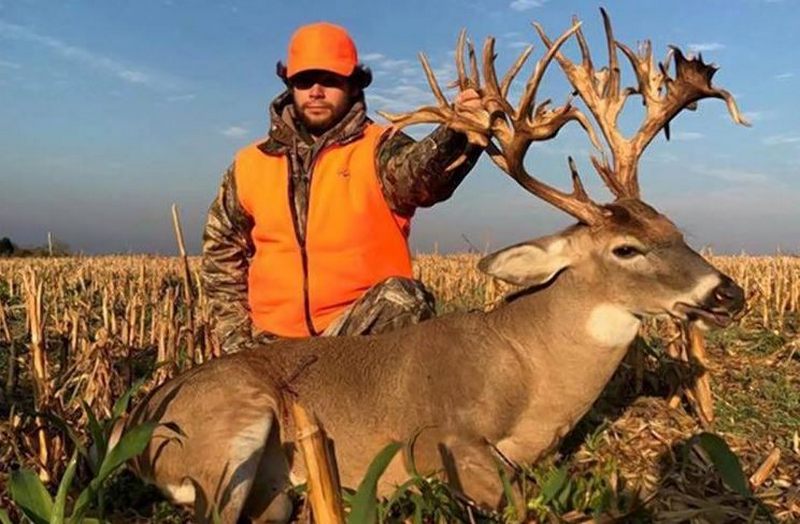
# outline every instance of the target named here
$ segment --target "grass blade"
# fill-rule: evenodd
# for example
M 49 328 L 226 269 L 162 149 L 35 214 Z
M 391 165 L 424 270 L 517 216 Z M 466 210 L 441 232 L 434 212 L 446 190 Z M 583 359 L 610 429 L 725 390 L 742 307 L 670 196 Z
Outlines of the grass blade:
M 53 508 L 52 516 L 50 522 L 52 524 L 63 524 L 65 521 L 65 516 L 67 497 L 69 490 L 76 472 L 77 467 L 78 451 L 75 451 L 69 462 L 58 488 Z
M 100 490 L 104 481 L 118 468 L 128 460 L 141 453 L 149 442 L 153 432 L 158 424 L 154 422 L 147 422 L 134 427 L 123 434 L 118 444 L 111 449 L 103 460 L 96 477 L 90 483 L 88 487 L 83 490 L 76 503 L 73 518 L 80 518 L 90 502 Z
M 9 489 L 11 497 L 26 517 L 27 517 L 35 524 L 49 524 L 52 514 L 53 502 L 52 498 L 39 478 L 32 470 L 19 470 L 11 473 L 9 481 Z
M 377 520 L 377 482 L 397 453 L 404 445 L 399 442 L 392 442 L 380 451 L 372 461 L 354 497 L 350 512 L 347 518 L 348 524 L 374 524 Z
M 123 434 L 119 442 L 107 454 L 102 463 L 96 480 L 103 481 L 115 470 L 125 462 L 130 459 L 143 452 L 149 442 L 153 432 L 158 424 L 155 422 L 146 422 L 130 429 Z
M 557 495 L 561 492 L 567 482 L 567 471 L 562 467 L 554 471 L 549 474 L 541 489 L 541 496 L 545 504 L 549 503 L 555 499 Z
M 745 497 L 749 497 L 753 494 L 750 489 L 737 456 L 733 453 L 725 441 L 720 436 L 710 433 L 701 433 L 695 437 L 697 442 L 708 455 L 722 479 L 729 487 L 739 494 Z
M 112 409 L 112 415 L 110 421 L 112 425 L 127 409 L 131 398 L 143 385 L 146 381 L 148 377 L 143 377 L 132 384 L 130 388 L 116 401 Z

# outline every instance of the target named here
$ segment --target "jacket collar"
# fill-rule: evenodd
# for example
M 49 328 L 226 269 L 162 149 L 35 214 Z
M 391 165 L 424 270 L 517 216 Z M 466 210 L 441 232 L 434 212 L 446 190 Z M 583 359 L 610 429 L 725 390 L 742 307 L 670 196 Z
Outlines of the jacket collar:
M 366 114 L 366 106 L 363 96 L 356 100 L 346 115 L 332 128 L 319 138 L 315 144 L 312 137 L 303 127 L 296 115 L 290 91 L 286 90 L 275 98 L 270 105 L 270 128 L 267 140 L 257 146 L 265 154 L 276 155 L 284 154 L 292 148 L 304 146 L 310 148 L 316 145 L 318 150 L 324 145 L 336 143 L 341 144 L 350 142 L 362 136 L 365 128 L 371 121 Z

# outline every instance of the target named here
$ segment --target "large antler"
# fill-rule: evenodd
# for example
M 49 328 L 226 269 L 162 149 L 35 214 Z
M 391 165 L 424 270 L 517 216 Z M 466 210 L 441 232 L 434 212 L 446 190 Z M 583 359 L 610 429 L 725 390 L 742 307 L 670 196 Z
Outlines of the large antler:
M 419 55 L 430 86 L 438 102 L 438 106 L 427 106 L 406 114 L 397 115 L 382 113 L 397 129 L 416 123 L 441 123 L 465 133 L 472 142 L 484 146 L 493 161 L 516 181 L 530 192 L 587 224 L 598 223 L 605 214 L 602 208 L 589 198 L 571 161 L 573 188 L 572 193 L 565 193 L 529 175 L 523 165 L 524 157 L 532 142 L 550 139 L 569 121 L 577 120 L 589 134 L 596 147 L 601 148 L 585 116 L 568 101 L 562 106 L 550 109 L 548 100 L 536 105 L 536 93 L 546 68 L 558 52 L 559 47 L 581 27 L 577 22 L 549 45 L 549 50 L 537 63 L 527 82 L 518 106 L 514 108 L 507 100 L 508 89 L 531 53 L 532 47 L 525 49 L 503 78 L 502 82 L 498 83 L 495 67 L 494 38 L 487 38 L 483 51 L 483 74 L 485 85 L 481 85 L 476 56 L 472 44 L 467 42 L 470 70 L 468 77 L 464 62 L 465 32 L 460 33 L 457 46 L 457 60 L 458 84 L 461 89 L 472 88 L 481 93 L 483 107 L 476 109 L 468 108 L 458 111 L 445 98 L 424 54 Z
M 558 51 L 559 41 L 551 42 L 539 24 L 534 24 L 542 40 L 551 51 L 556 50 L 556 59 L 601 129 L 613 157 L 613 165 L 609 165 L 607 160 L 592 157 L 593 164 L 606 184 L 618 198 L 638 198 L 640 194 L 637 178 L 637 167 L 639 156 L 662 128 L 669 139 L 669 123 L 683 108 L 694 109 L 697 101 L 706 98 L 724 98 L 733 121 L 743 125 L 749 125 L 742 117 L 731 94 L 727 91 L 711 86 L 711 80 L 717 69 L 703 62 L 701 57 L 686 57 L 674 46 L 664 62 L 654 66 L 651 43 L 645 40 L 638 55 L 625 45 L 614 40 L 610 20 L 605 10 L 601 8 L 606 33 L 609 58 L 609 67 L 595 71 L 586 41 L 581 30 L 577 29 L 577 37 L 582 56 L 582 63 L 578 66 Z M 641 95 L 646 109 L 645 118 L 637 132 L 630 138 L 625 138 L 617 126 L 617 120 L 628 96 L 635 93 Z M 637 87 L 620 90 L 620 73 L 616 47 L 621 49 L 632 65 L 637 79 Z M 673 56 L 675 63 L 675 75 L 670 77 L 668 64 Z

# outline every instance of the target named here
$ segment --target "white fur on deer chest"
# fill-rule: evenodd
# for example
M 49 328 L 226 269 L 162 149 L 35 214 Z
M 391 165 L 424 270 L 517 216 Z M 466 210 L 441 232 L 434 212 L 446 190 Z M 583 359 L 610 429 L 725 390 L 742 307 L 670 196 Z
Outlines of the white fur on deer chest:
M 585 326 L 586 331 L 597 344 L 603 347 L 614 348 L 630 344 L 636 335 L 640 325 L 639 319 L 625 309 L 616 305 L 608 303 L 603 303 L 593 308 L 589 314 Z
M 166 485 L 164 489 L 168 496 L 174 504 L 181 505 L 192 505 L 195 501 L 195 489 L 190 481 L 186 481 L 179 485 Z

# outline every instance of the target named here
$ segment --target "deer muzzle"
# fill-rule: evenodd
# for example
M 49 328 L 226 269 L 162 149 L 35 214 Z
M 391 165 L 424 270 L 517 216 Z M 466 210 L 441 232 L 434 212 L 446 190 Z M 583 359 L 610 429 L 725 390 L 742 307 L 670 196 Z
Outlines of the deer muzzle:
M 728 277 L 723 275 L 720 284 L 713 289 L 703 303 L 698 305 L 692 305 L 684 303 L 677 303 L 676 308 L 690 320 L 704 320 L 719 327 L 725 327 L 731 324 L 744 309 L 745 299 L 743 289 Z

